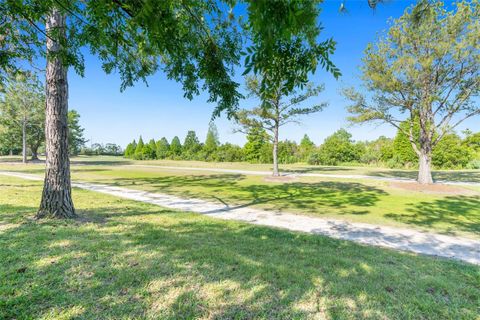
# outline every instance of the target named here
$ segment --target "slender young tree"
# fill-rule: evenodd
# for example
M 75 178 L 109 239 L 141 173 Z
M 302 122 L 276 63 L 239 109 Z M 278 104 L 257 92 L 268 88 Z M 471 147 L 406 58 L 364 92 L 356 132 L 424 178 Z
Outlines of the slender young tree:
M 32 141 L 29 137 L 29 133 L 36 133 L 44 127 L 41 122 L 44 118 L 44 110 L 45 96 L 43 92 L 41 84 L 34 74 L 28 73 L 23 74 L 19 74 L 8 82 L 5 94 L 0 99 L 0 112 L 3 122 L 8 124 L 10 130 L 20 130 L 22 141 L 22 159 L 23 163 L 27 163 L 27 151 L 28 141 Z M 30 136 L 31 139 L 37 136 Z
M 371 100 L 353 89 L 345 89 L 345 94 L 353 103 L 348 109 L 351 114 L 350 120 L 357 123 L 380 121 L 394 126 L 409 138 L 410 143 L 419 160 L 418 182 L 422 184 L 433 183 L 431 171 L 432 153 L 434 148 L 450 130 L 456 127 L 466 119 L 480 114 L 479 103 L 474 100 L 480 93 L 480 5 L 478 0 L 456 2 L 452 10 L 448 11 L 440 1 L 430 2 L 425 0 L 409 8 L 402 17 L 396 20 L 386 35 L 375 44 L 367 46 L 362 68 L 362 78 L 366 88 L 371 94 Z M 419 136 L 415 138 L 414 129 L 419 126 Z M 405 128 L 401 123 L 409 123 Z M 420 11 L 422 18 L 418 19 Z
M 70 170 L 67 136 L 68 88 L 67 70 L 71 66 L 82 76 L 84 69 L 83 48 L 87 48 L 102 61 L 103 68 L 107 73 L 118 72 L 122 80 L 121 89 L 128 87 L 161 69 L 168 78 L 182 83 L 186 97 L 190 99 L 202 89 L 209 92 L 209 102 L 218 102 L 214 114 L 218 116 L 223 109 L 231 113 L 236 107 L 240 95 L 237 91 L 238 84 L 232 80 L 233 66 L 238 63 L 240 38 L 236 30 L 237 24 L 228 11 L 234 1 L 191 0 L 187 1 L 161 0 L 33 0 L 29 1 L 0 1 L 0 30 L 1 38 L 0 81 L 30 61 L 37 61 L 39 57 L 46 57 L 46 168 L 43 194 L 37 217 L 75 218 L 75 212 L 71 195 Z
M 216 126 L 214 122 L 212 122 L 214 121 L 210 122 L 205 142 L 203 149 L 205 153 L 206 158 L 209 159 L 215 152 L 219 146 L 220 145 L 218 131 Z
M 323 108 L 325 104 L 317 104 L 311 107 L 301 107 L 301 103 L 320 92 L 321 88 L 309 84 L 309 76 L 315 72 L 318 65 L 330 72 L 336 77 L 340 76 L 340 72 L 330 59 L 335 49 L 335 43 L 331 38 L 322 42 L 318 42 L 321 29 L 318 22 L 320 13 L 319 1 L 251 1 L 248 6 L 249 20 L 246 28 L 252 40 L 252 45 L 248 47 L 246 51 L 244 75 L 255 74 L 247 78 L 247 86 L 249 93 L 260 101 L 260 105 L 251 110 L 242 110 L 237 114 L 240 125 L 245 129 L 254 126 L 259 126 L 268 131 L 273 145 L 273 175 L 278 177 L 278 142 L 279 128 L 286 123 L 294 121 L 297 116 L 319 111 Z
M 164 159 L 169 155 L 170 145 L 165 137 L 162 137 L 161 139 L 157 141 L 156 146 L 156 155 L 157 159 Z
M 140 136 L 137 144 L 135 149 L 134 158 L 138 160 L 142 160 L 143 159 L 143 155 L 144 147 L 145 146 L 144 142 L 142 138 L 142 136 Z
M 238 112 L 237 119 L 240 127 L 237 131 L 248 133 L 254 128 L 262 128 L 268 135 L 268 137 L 273 146 L 272 152 L 273 160 L 273 176 L 279 176 L 278 155 L 279 131 L 281 127 L 289 123 L 299 123 L 299 116 L 306 115 L 320 111 L 326 106 L 326 103 L 318 103 L 307 107 L 302 105 L 307 100 L 318 95 L 323 90 L 323 86 L 314 86 L 310 83 L 305 86 L 305 90 L 292 90 L 289 96 L 285 95 L 282 86 L 274 93 L 270 92 L 268 101 L 265 100 L 259 80 L 255 77 L 247 77 L 247 86 L 250 96 L 259 99 L 263 103 L 267 103 L 269 107 L 259 106 L 252 109 L 243 109 Z
M 182 150 L 183 148 L 179 139 L 178 136 L 175 136 L 171 141 L 169 150 L 170 156 L 174 158 L 179 156 L 182 154 Z

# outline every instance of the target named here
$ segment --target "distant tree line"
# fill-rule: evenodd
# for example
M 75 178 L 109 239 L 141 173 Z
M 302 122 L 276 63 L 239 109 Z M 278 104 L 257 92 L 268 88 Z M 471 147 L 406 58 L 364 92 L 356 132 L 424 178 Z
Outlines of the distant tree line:
M 409 139 L 400 129 L 394 138 L 389 138 L 382 136 L 372 141 L 354 141 L 351 134 L 344 129 L 340 129 L 325 139 L 323 143 L 318 146 L 305 134 L 299 143 L 289 140 L 278 141 L 278 161 L 282 164 L 304 162 L 314 165 L 323 165 L 360 164 L 396 168 L 414 168 L 418 166 L 418 157 L 411 147 Z M 229 143 L 220 143 L 217 128 L 211 123 L 204 143 L 200 142 L 195 131 L 189 131 L 183 142 L 176 135 L 170 142 L 164 137 L 155 142 L 154 138 L 145 143 L 142 137 L 132 142 L 126 147 L 124 157 L 139 160 L 169 159 L 174 160 L 190 160 L 230 162 L 272 163 L 272 143 L 265 130 L 254 127 L 247 133 L 247 141 L 243 147 Z M 480 132 L 474 133 L 466 129 L 463 139 L 453 131 L 447 134 L 433 150 L 432 161 L 435 168 L 440 169 L 480 169 Z
M 112 143 L 108 143 L 104 144 L 100 143 L 94 143 L 89 147 L 85 146 L 80 150 L 79 154 L 86 155 L 105 155 L 120 156 L 124 154 L 122 147 L 116 144 Z

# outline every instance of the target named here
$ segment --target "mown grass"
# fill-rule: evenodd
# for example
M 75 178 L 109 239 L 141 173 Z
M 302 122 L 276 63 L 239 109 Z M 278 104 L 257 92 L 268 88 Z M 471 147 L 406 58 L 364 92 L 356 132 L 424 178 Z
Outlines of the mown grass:
M 350 179 L 303 177 L 290 182 L 268 182 L 263 176 L 171 170 L 160 167 L 133 167 L 111 164 L 116 158 L 103 158 L 95 157 L 86 159 L 84 164 L 71 166 L 74 180 L 114 185 L 129 188 L 203 199 L 232 206 L 252 206 L 272 210 L 278 210 L 307 215 L 342 219 L 350 221 L 404 227 L 455 235 L 460 235 L 480 238 L 480 187 L 469 187 L 477 193 L 455 195 L 423 193 L 415 191 L 410 191 L 390 186 L 390 182 L 361 179 L 354 180 Z M 37 174 L 44 174 L 42 165 L 29 165 L 2 165 L 0 169 L 24 171 Z
M 31 219 L 38 205 L 41 183 L 0 176 L 0 319 L 327 319 L 478 319 L 480 300 L 480 267 L 458 262 L 358 245 L 350 242 L 238 223 L 216 220 L 199 215 L 168 210 L 158 207 L 95 193 L 74 189 L 74 199 L 80 219 L 69 221 L 50 220 L 37 222 Z
M 215 162 L 177 160 L 153 160 L 143 161 L 128 159 L 118 156 L 78 156 L 71 159 L 73 165 L 103 165 L 107 166 L 130 165 L 165 166 L 208 168 L 235 169 L 239 170 L 268 171 L 272 170 L 272 164 L 255 164 L 244 162 L 223 162 L 219 163 Z M 399 177 L 403 178 L 416 179 L 417 173 L 417 169 L 392 169 L 379 167 L 360 165 L 325 166 L 309 165 L 305 163 L 298 163 L 294 164 L 280 164 L 281 171 L 285 173 L 314 173 L 342 175 L 363 175 L 377 177 Z M 462 182 L 480 182 L 480 170 L 433 170 L 433 177 L 437 180 L 442 180 Z M 5 169 L 1 163 L 17 163 L 21 161 L 21 156 L 0 156 L 0 167 Z

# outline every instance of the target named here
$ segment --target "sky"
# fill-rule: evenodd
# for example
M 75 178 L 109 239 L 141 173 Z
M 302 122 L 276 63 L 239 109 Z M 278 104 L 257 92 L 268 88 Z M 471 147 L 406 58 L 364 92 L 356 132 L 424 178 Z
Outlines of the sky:
M 69 71 L 69 108 L 77 110 L 81 116 L 81 124 L 85 129 L 85 136 L 89 141 L 87 145 L 94 143 L 115 143 L 124 146 L 141 135 L 145 141 L 165 137 L 170 140 L 176 135 L 183 141 L 188 130 L 195 130 L 200 140 L 204 141 L 215 104 L 207 103 L 208 95 L 202 94 L 191 101 L 184 98 L 181 85 L 168 79 L 160 72 L 148 79 L 148 87 L 142 81 L 120 93 L 120 79 L 117 74 L 105 75 L 96 57 L 88 55 L 84 58 L 86 70 L 83 78 L 75 74 L 73 70 Z M 351 126 L 346 119 L 348 102 L 339 94 L 342 88 L 350 86 L 359 86 L 360 66 L 362 54 L 368 43 L 375 41 L 389 26 L 391 18 L 397 18 L 415 1 L 405 0 L 392 0 L 378 6 L 376 10 L 370 9 L 366 0 L 344 0 L 348 13 L 340 14 L 338 10 L 341 2 L 337 0 L 326 0 L 321 6 L 320 22 L 324 29 L 319 40 L 333 37 L 337 44 L 336 52 L 332 57 L 333 61 L 342 72 L 342 77 L 337 80 L 331 75 L 320 69 L 310 78 L 315 84 L 325 84 L 325 90 L 315 99 L 330 104 L 324 111 L 301 118 L 301 125 L 291 124 L 280 129 L 280 138 L 298 141 L 306 134 L 317 144 L 342 127 L 351 132 L 354 140 L 371 140 L 383 135 L 390 137 L 395 136 L 395 130 L 387 125 L 359 125 Z M 221 142 L 229 142 L 243 145 L 246 137 L 240 133 L 234 133 L 235 125 L 224 116 L 215 120 Z M 472 119 L 459 126 L 458 131 L 468 128 L 475 130 L 478 125 L 479 119 Z M 240 103 L 240 107 L 247 108 L 255 106 L 255 101 L 247 100 Z M 243 85 L 242 70 L 237 70 L 236 79 Z

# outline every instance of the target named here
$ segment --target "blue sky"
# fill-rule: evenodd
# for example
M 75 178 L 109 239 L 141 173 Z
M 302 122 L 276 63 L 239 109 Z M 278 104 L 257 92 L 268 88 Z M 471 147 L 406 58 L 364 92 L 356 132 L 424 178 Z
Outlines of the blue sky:
M 86 71 L 83 79 L 70 70 L 70 95 L 69 108 L 78 110 L 81 116 L 81 124 L 85 129 L 85 137 L 94 143 L 116 143 L 124 147 L 133 139 L 141 135 L 146 140 L 153 138 L 158 139 L 164 136 L 170 140 L 177 134 L 182 141 L 188 130 L 195 130 L 200 139 L 204 140 L 214 105 L 206 103 L 207 95 L 201 95 L 190 101 L 185 99 L 180 85 L 167 79 L 161 72 L 150 78 L 148 88 L 143 82 L 121 93 L 119 75 L 105 75 L 97 59 L 92 56 L 86 56 Z M 345 108 L 347 103 L 338 92 L 345 86 L 358 85 L 359 67 L 363 51 L 369 42 L 373 42 L 380 33 L 388 28 L 390 17 L 398 18 L 413 1 L 405 0 L 393 0 L 381 5 L 374 12 L 369 8 L 366 0 L 345 0 L 348 14 L 339 14 L 338 9 L 341 1 L 327 0 L 322 4 L 321 23 L 324 28 L 320 39 L 332 37 L 337 41 L 337 50 L 332 59 L 344 75 L 338 80 L 319 69 L 312 78 L 312 82 L 325 84 L 325 91 L 316 99 L 329 102 L 329 107 L 322 112 L 304 117 L 301 125 L 290 125 L 281 129 L 280 138 L 299 141 L 306 132 L 315 143 L 320 144 L 325 137 L 342 127 L 346 127 L 356 140 L 374 139 L 381 135 L 393 136 L 396 131 L 386 125 L 378 126 L 350 126 L 345 119 L 347 115 Z M 246 141 L 242 133 L 233 133 L 234 124 L 223 117 L 215 121 L 218 128 L 221 141 L 242 144 Z M 463 124 L 459 129 L 478 127 L 478 119 L 473 119 Z M 241 107 L 252 107 L 252 101 L 241 101 Z M 240 69 L 236 77 L 242 81 Z

